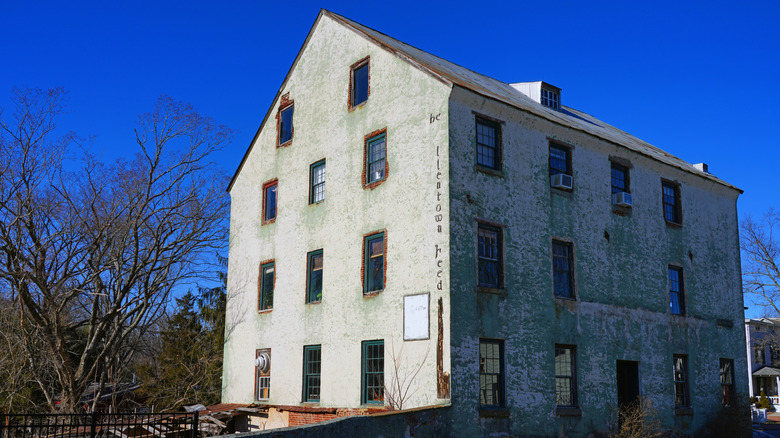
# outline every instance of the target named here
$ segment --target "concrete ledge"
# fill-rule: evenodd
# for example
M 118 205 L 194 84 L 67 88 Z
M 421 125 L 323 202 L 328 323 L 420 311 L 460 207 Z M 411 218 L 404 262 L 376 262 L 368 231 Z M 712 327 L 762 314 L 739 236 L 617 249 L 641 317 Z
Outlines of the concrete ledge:
M 479 408 L 479 416 L 483 418 L 510 418 L 510 410 L 505 408 Z
M 577 407 L 556 407 L 556 416 L 565 417 L 582 417 L 582 412 L 581 408 Z
M 726 319 L 717 319 L 717 325 L 720 326 L 730 328 L 732 328 L 734 324 L 733 321 Z
M 685 407 L 677 407 L 674 412 L 676 416 L 693 416 L 694 412 L 693 408 Z
M 502 178 L 504 177 L 504 172 L 501 170 L 494 169 L 487 167 L 479 165 L 475 166 L 476 171 L 477 171 L 494 176 L 496 176 Z

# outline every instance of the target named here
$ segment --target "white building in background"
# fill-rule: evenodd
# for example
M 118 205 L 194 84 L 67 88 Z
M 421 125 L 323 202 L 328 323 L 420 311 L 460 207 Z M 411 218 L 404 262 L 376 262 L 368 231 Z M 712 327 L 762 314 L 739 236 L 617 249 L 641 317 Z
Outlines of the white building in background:
M 758 319 L 745 319 L 745 328 L 747 343 L 747 355 L 749 387 L 750 397 L 759 397 L 762 390 L 776 408 L 780 410 L 780 394 L 778 390 L 780 386 L 780 318 L 760 318 Z

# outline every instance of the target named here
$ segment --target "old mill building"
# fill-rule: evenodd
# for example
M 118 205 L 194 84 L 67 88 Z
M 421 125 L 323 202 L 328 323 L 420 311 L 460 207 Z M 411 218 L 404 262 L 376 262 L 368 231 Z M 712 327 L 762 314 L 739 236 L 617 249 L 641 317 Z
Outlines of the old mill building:
M 617 407 L 641 396 L 652 400 L 666 428 L 688 433 L 700 431 L 724 407 L 747 395 L 743 300 L 741 290 L 736 202 L 741 190 L 709 173 L 706 165 L 686 162 L 581 111 L 565 106 L 561 89 L 545 82 L 504 83 L 464 68 L 323 9 L 316 20 L 228 188 L 232 201 L 229 265 L 228 338 L 224 352 L 223 402 L 267 404 L 279 417 L 276 426 L 300 424 L 300 413 L 320 413 L 316 420 L 384 408 L 401 398 L 403 409 L 440 405 L 450 424 L 444 434 L 472 436 L 494 433 L 582 436 L 607 429 Z M 410 382 L 407 398 L 399 397 L 395 378 Z

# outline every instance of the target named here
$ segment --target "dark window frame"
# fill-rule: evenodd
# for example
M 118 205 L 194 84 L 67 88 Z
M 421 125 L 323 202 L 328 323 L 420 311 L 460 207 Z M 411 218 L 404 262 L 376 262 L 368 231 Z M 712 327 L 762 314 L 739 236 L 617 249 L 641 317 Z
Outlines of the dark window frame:
M 560 90 L 554 90 L 550 87 L 546 87 L 542 86 L 540 90 L 540 103 L 544 106 L 553 109 L 560 110 L 561 101 Z
M 683 268 L 679 266 L 668 264 L 667 277 L 670 308 L 670 312 L 675 315 L 686 315 L 686 302 L 684 276 Z M 672 273 L 676 272 L 676 279 L 673 279 Z M 675 309 L 675 297 L 676 299 L 677 309 Z
M 321 370 L 322 356 L 321 345 L 308 345 L 303 347 L 303 367 L 302 390 L 302 403 L 319 403 L 321 398 Z M 312 397 L 312 391 L 316 387 L 316 397 Z
M 306 300 L 306 304 L 319 303 L 322 299 L 324 275 L 324 254 L 323 249 L 319 249 L 307 253 L 307 281 Z M 320 288 L 318 292 L 315 288 L 314 274 L 317 270 L 314 265 L 314 260 L 318 255 L 321 259 L 321 265 L 319 269 L 320 275 L 319 284 Z
M 572 242 L 556 239 L 553 238 L 551 248 L 552 271 L 553 277 L 553 293 L 555 298 L 569 299 L 576 300 L 577 295 L 575 287 L 576 285 L 574 263 L 574 250 Z M 561 257 L 556 254 L 556 247 L 566 248 L 566 262 L 569 269 L 561 269 L 557 268 L 556 259 Z M 558 280 L 560 276 L 559 273 L 565 273 L 567 278 L 567 282 L 566 286 L 569 292 L 567 295 L 559 294 Z
M 267 260 L 260 263 L 258 285 L 258 312 L 265 312 L 273 310 L 273 297 L 275 289 L 276 272 L 275 259 Z M 270 292 L 270 297 L 266 297 L 266 292 L 265 288 L 266 284 L 265 272 L 268 267 L 272 268 L 273 277 Z M 265 305 L 267 301 L 269 305 Z
M 504 289 L 504 259 L 503 227 L 496 224 L 481 221 L 477 221 L 477 249 L 476 253 L 477 259 L 477 287 L 488 289 Z M 496 232 L 496 258 L 494 261 L 483 249 L 485 247 L 482 234 L 484 232 Z M 496 267 L 496 283 L 488 283 L 482 281 L 483 266 L 487 266 L 487 263 L 495 263 Z M 485 264 L 482 263 L 485 259 Z
M 363 189 L 373 189 L 386 181 L 389 175 L 388 150 L 388 142 L 387 127 L 374 131 L 368 134 L 364 137 L 364 154 L 362 178 Z M 382 178 L 375 180 L 371 180 L 370 175 L 371 165 L 381 160 L 384 164 L 383 174 Z M 384 143 L 384 151 L 383 158 L 372 161 L 370 146 L 381 141 Z
M 262 220 L 261 225 L 265 225 L 273 223 L 276 221 L 278 213 L 278 177 L 265 182 L 262 186 L 262 201 L 261 214 Z M 269 195 L 269 191 L 272 187 L 274 189 L 273 204 L 273 216 L 270 216 L 270 211 L 268 204 L 271 200 Z
M 572 147 L 559 142 L 550 140 L 548 147 L 548 168 L 549 176 L 560 174 L 563 174 L 573 176 L 572 157 Z M 553 167 L 553 149 L 559 150 L 565 152 L 565 170 L 562 170 L 557 167 Z
M 766 361 L 765 360 L 765 347 L 762 343 L 760 346 L 756 347 L 753 348 L 754 354 L 755 363 L 760 365 L 764 365 Z
M 364 295 L 380 293 L 387 287 L 387 234 L 386 230 L 377 230 L 363 236 L 363 244 L 362 253 L 363 259 L 361 277 L 363 281 L 363 291 Z M 382 266 L 382 271 L 381 288 L 375 289 L 369 289 L 370 272 L 369 271 L 370 262 L 372 257 L 370 253 L 370 243 L 381 238 L 383 241 Z
M 727 407 L 734 405 L 735 399 L 734 363 L 734 359 L 720 358 L 720 380 L 721 386 L 722 406 Z
M 348 94 L 348 110 L 351 111 L 365 104 L 369 99 L 371 92 L 371 85 L 370 56 L 361 59 L 350 66 L 350 80 Z M 365 100 L 356 103 L 356 87 L 356 74 L 363 67 L 367 68 L 366 77 L 366 93 Z
M 286 147 L 292 145 L 294 134 L 294 125 L 293 121 L 294 113 L 294 106 L 292 103 L 284 107 L 279 109 L 277 116 L 277 148 Z M 290 125 L 289 138 L 285 139 L 284 135 L 285 125 L 284 121 L 288 112 L 289 114 L 289 123 Z
M 572 408 L 578 406 L 577 381 L 577 367 L 576 346 L 572 345 L 556 344 L 554 351 L 554 368 L 555 382 L 556 406 L 560 408 Z M 559 364 L 558 355 L 558 351 L 569 350 L 571 362 L 568 365 L 568 375 L 562 373 L 563 369 L 558 366 L 567 364 L 563 363 Z M 561 404 L 561 396 L 560 392 L 559 379 L 568 381 L 568 395 L 570 399 L 570 404 Z
M 327 175 L 326 159 L 322 159 L 310 165 L 310 170 L 309 174 L 310 178 L 309 191 L 309 204 L 318 204 L 325 201 L 325 187 Z M 316 182 L 315 175 L 315 171 L 323 167 L 324 173 L 321 182 Z M 321 199 L 317 199 L 318 193 L 321 193 Z M 322 188 L 321 192 L 317 190 L 321 187 Z
M 384 404 L 384 340 L 374 340 L 370 341 L 363 341 L 361 345 L 361 404 Z M 379 360 L 382 369 L 381 371 L 369 370 L 369 360 Z M 369 357 L 369 353 L 372 351 L 371 347 L 375 347 L 381 345 L 381 357 Z M 381 385 L 378 385 L 376 380 L 381 381 Z
M 673 357 L 673 375 L 674 393 L 675 399 L 674 404 L 675 408 L 691 408 L 689 387 L 690 389 L 687 355 L 675 354 Z
M 681 197 L 680 184 L 675 182 L 662 179 L 662 200 L 663 216 L 665 221 L 668 225 L 677 226 L 682 225 L 682 218 Z M 671 195 L 667 194 L 667 189 L 672 191 Z M 672 202 L 668 202 L 670 197 Z
M 477 169 L 497 172 L 501 172 L 503 167 L 503 149 L 502 126 L 503 122 L 483 115 L 475 115 L 475 160 Z M 489 144 L 480 142 L 480 125 L 494 130 L 494 145 L 490 146 Z M 493 166 L 486 164 L 480 163 L 480 157 L 486 154 L 481 153 L 481 148 L 490 149 L 493 151 Z
M 624 165 L 615 162 L 611 162 L 610 173 L 610 177 L 611 193 L 614 194 L 622 192 L 631 193 L 630 188 L 630 171 L 628 167 Z M 616 170 L 623 173 L 623 188 L 615 185 L 616 178 L 614 173 Z
M 504 340 L 500 339 L 479 338 L 479 345 L 478 359 L 479 371 L 479 398 L 480 408 L 501 408 L 505 406 L 505 374 L 504 351 Z M 487 367 L 487 360 L 497 361 L 499 369 L 498 372 Z M 488 357 L 488 353 L 494 353 L 494 348 L 487 352 L 487 346 L 498 346 L 498 358 L 492 355 Z M 495 399 L 493 403 L 489 403 L 488 396 L 488 383 L 495 385 L 490 392 L 490 399 Z
M 276 114 L 277 126 L 277 137 L 276 146 L 277 148 L 286 147 L 291 145 L 294 137 L 294 124 L 293 120 L 294 116 L 294 101 L 289 98 L 289 92 L 281 96 L 279 109 Z M 284 113 L 288 111 L 288 110 L 293 111 L 290 115 L 289 125 L 290 123 L 290 137 L 284 140 L 282 135 L 284 127 Z

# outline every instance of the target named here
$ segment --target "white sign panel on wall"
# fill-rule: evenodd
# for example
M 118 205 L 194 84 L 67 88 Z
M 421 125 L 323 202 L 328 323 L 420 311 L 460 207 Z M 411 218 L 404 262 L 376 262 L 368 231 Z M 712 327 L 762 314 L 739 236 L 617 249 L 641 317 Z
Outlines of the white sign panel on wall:
M 418 340 L 429 339 L 429 292 L 423 294 L 404 296 L 404 340 Z

